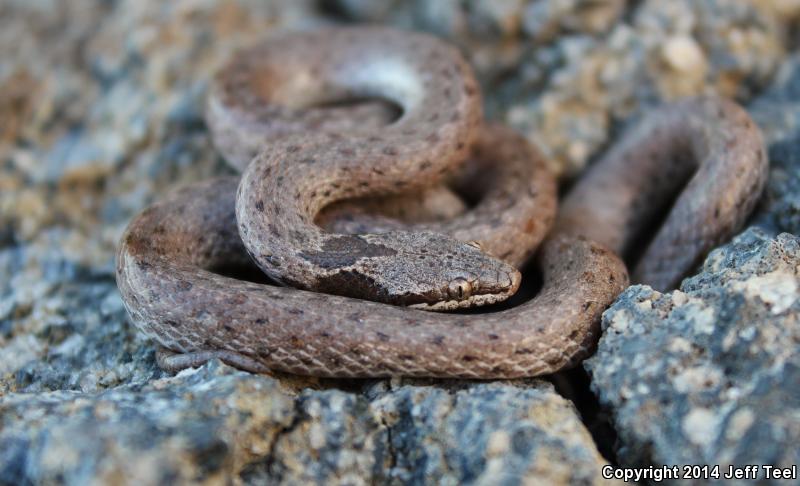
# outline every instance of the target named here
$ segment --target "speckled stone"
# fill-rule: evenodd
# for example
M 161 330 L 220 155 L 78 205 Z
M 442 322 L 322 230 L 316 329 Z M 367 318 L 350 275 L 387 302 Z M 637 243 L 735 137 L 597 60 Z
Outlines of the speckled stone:
M 761 128 L 766 140 L 771 142 L 769 147 L 770 175 L 765 196 L 754 220 L 758 224 L 772 233 L 785 232 L 800 235 L 800 56 L 794 55 L 784 60 L 771 87 L 749 104 L 748 109 Z
M 773 238 L 758 229 L 750 229 L 708 257 L 699 275 L 685 280 L 679 290 L 663 295 L 645 286 L 631 286 L 604 315 L 602 325 L 604 332 L 596 355 L 584 363 L 592 378 L 592 388 L 611 411 L 619 437 L 618 461 L 626 465 L 694 464 L 723 465 L 768 464 L 786 467 L 800 463 L 800 388 L 800 246 L 800 238 L 785 233 Z
M 766 143 L 780 142 L 790 138 L 797 132 L 800 125 L 800 56 L 793 55 L 784 59 L 775 75 L 774 80 L 771 86 L 749 103 L 748 108 L 753 118 L 762 130 Z
M 329 389 L 299 388 L 272 378 L 240 372 L 215 361 L 200 368 L 139 384 L 124 384 L 97 393 L 66 390 L 31 393 L 13 393 L 0 398 L 3 426 L 0 430 L 0 481 L 4 484 L 60 483 L 87 484 L 241 483 L 324 484 L 495 484 L 524 480 L 542 484 L 604 484 L 598 473 L 604 463 L 572 405 L 545 382 L 434 385 L 398 383 L 396 389 L 381 381 L 360 392 Z
M 755 222 L 773 233 L 786 232 L 800 236 L 800 131 L 795 136 L 775 143 L 769 147 L 770 175 L 765 194 L 755 218 Z

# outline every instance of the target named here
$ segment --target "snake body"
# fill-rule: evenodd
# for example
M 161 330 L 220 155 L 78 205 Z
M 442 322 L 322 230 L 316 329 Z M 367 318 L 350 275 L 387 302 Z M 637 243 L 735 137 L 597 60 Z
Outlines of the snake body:
M 117 263 L 118 286 L 135 325 L 169 351 L 158 362 L 167 369 L 181 369 L 216 357 L 243 369 L 335 377 L 404 376 L 507 378 L 545 374 L 573 365 L 589 353 L 598 335 L 599 316 L 628 283 L 627 269 L 615 252 L 624 252 L 657 208 L 668 205 L 679 183 L 693 177 L 634 273 L 646 280 L 656 274 L 659 285 L 672 285 L 707 249 L 736 230 L 757 199 L 765 179 L 766 161 L 759 131 L 739 107 L 715 97 L 671 106 L 646 118 L 639 130 L 630 131 L 568 196 L 554 232 L 543 242 L 536 260 L 544 282 L 535 299 L 503 311 L 474 315 L 430 313 L 420 309 L 442 310 L 499 302 L 517 290 L 521 276 L 516 270 L 542 241 L 555 216 L 555 185 L 541 158 L 523 139 L 506 128 L 481 122 L 479 95 L 471 71 L 458 52 L 431 37 L 379 28 L 346 28 L 290 35 L 243 52 L 222 69 L 211 90 L 208 119 L 217 146 L 230 162 L 244 171 L 242 178 L 217 179 L 191 186 L 148 208 L 131 222 L 121 242 Z M 476 203 L 445 221 L 407 222 L 371 217 L 348 221 L 335 213 L 320 220 L 322 208 L 340 200 L 415 190 L 425 192 L 465 160 L 477 176 L 464 179 L 481 194 Z M 223 275 L 223 265 L 247 265 L 253 259 L 272 279 L 297 289 L 247 281 Z M 389 100 L 401 108 L 400 116 L 391 117 L 375 97 Z M 338 99 L 368 99 L 356 106 L 326 105 Z M 668 250 L 673 242 L 681 243 L 678 266 Z M 348 229 L 326 233 L 316 224 Z M 664 177 L 675 184 L 642 181 Z M 365 125 L 352 121 L 366 116 Z

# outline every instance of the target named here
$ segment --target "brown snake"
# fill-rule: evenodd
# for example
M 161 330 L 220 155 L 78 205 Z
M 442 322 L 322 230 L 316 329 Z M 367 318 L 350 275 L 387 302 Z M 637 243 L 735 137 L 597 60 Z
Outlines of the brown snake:
M 288 35 L 239 54 L 223 69 L 212 87 L 207 117 L 217 146 L 233 165 L 245 170 L 242 179 L 216 179 L 185 188 L 142 212 L 129 225 L 118 251 L 117 282 L 135 325 L 170 351 L 158 358 L 166 369 L 181 369 L 214 358 L 257 372 L 279 370 L 298 374 L 335 377 L 406 376 L 505 378 L 546 374 L 573 365 L 589 353 L 598 335 L 599 316 L 628 283 L 626 267 L 612 251 L 587 239 L 595 239 L 621 253 L 629 251 L 638 235 L 670 202 L 677 189 L 691 179 L 633 274 L 664 289 L 674 284 L 711 247 L 734 233 L 752 208 L 765 182 L 766 160 L 759 131 L 740 107 L 718 98 L 701 98 L 669 106 L 648 117 L 613 148 L 568 195 L 553 234 L 545 241 L 536 260 L 544 282 L 535 299 L 506 310 L 475 315 L 430 313 L 417 309 L 447 309 L 500 301 L 515 292 L 521 278 L 515 268 L 528 259 L 551 225 L 555 208 L 555 184 L 540 158 L 524 140 L 507 129 L 482 123 L 479 96 L 472 72 L 457 52 L 429 36 L 378 28 L 349 28 Z M 480 198 L 473 206 L 447 220 L 412 224 L 367 217 L 354 222 L 357 234 L 327 233 L 319 228 L 321 209 L 340 200 L 418 190 L 429 196 L 432 186 L 467 157 Z M 273 280 L 327 293 L 255 283 L 222 275 L 220 267 L 250 264 L 252 257 Z M 380 104 L 330 105 L 338 99 L 387 98 L 403 110 L 398 119 L 388 123 Z

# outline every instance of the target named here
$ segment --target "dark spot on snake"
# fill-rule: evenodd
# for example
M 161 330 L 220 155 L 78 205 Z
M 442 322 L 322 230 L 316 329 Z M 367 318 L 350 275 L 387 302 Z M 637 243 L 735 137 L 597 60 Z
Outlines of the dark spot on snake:
M 178 289 L 182 291 L 187 291 L 192 289 L 193 285 L 191 282 L 187 281 L 179 281 L 177 284 Z
M 535 352 L 535 349 L 529 348 L 522 348 L 517 350 L 513 353 L 516 355 L 525 354 L 531 354 Z
M 303 315 L 304 313 L 305 312 L 301 309 L 294 308 L 287 310 L 288 313 L 294 315 Z
M 428 121 L 431 122 L 438 120 L 439 116 L 439 114 L 437 113 L 433 113 L 433 114 L 429 116 Z
M 398 154 L 398 152 L 396 148 L 392 147 L 386 147 L 384 148 L 383 148 L 382 152 L 386 155 L 394 156 Z
M 264 201 L 262 200 L 260 200 L 256 202 L 255 206 L 256 210 L 263 213 L 265 208 L 264 207 Z
M 375 279 L 356 270 L 343 270 L 318 279 L 317 285 L 320 292 L 337 295 L 343 295 L 357 297 L 371 300 L 386 301 L 388 298 L 388 293 L 386 289 L 378 283 Z M 335 263 L 332 261 L 328 260 L 329 263 Z
M 436 335 L 431 339 L 432 344 L 439 346 L 442 346 L 444 342 L 445 337 L 441 335 Z
M 592 303 L 590 302 L 585 302 L 582 307 L 583 311 L 586 311 L 591 307 Z
M 228 325 L 223 325 L 223 327 L 226 331 L 231 332 L 235 331 L 234 330 L 234 328 Z
M 461 359 L 466 362 L 471 362 L 476 360 L 478 359 L 474 356 L 468 355 L 463 355 Z
M 548 355 L 544 357 L 544 360 L 548 365 L 556 367 L 555 366 L 559 365 L 560 362 L 562 358 L 562 356 L 558 354 L 551 354 L 553 355 Z
M 415 358 L 414 357 L 413 355 L 402 354 L 404 355 L 398 355 L 398 358 L 405 361 L 411 361 Z
M 487 335 L 488 339 L 493 340 L 498 340 L 499 338 L 499 336 L 497 334 L 491 333 Z
M 253 322 L 260 325 L 266 324 L 269 321 L 265 318 L 258 318 L 253 321 Z
M 430 168 L 432 164 L 431 163 L 429 160 L 426 160 L 422 162 L 419 167 L 423 170 L 426 169 Z
M 294 241 L 296 241 L 302 244 L 305 243 L 306 239 L 306 235 L 300 231 L 296 230 L 290 230 L 290 235 Z
M 340 154 L 350 157 L 355 155 L 355 151 L 353 149 L 349 148 L 341 148 L 338 150 Z
M 309 157 L 302 160 L 302 163 L 307 164 L 315 164 L 316 162 L 317 161 L 313 158 Z
M 330 333 L 324 331 L 319 333 L 319 336 L 323 338 L 329 338 L 331 337 Z
M 390 339 L 391 338 L 387 335 L 381 332 L 376 332 L 376 335 L 380 341 L 384 342 L 388 342 Z
M 300 147 L 297 145 L 291 145 L 287 147 L 286 150 L 289 153 L 294 153 L 300 150 Z
M 386 246 L 370 243 L 358 236 L 350 235 L 340 235 L 327 238 L 320 252 L 304 252 L 299 255 L 311 263 L 327 270 L 351 266 L 360 259 L 396 255 L 398 252 Z

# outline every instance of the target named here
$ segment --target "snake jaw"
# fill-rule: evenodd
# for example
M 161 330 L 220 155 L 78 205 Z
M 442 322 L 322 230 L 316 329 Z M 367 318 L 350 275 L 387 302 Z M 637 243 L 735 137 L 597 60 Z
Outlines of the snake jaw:
M 500 283 L 501 287 L 494 287 L 481 289 L 477 279 L 472 282 L 473 288 L 473 292 L 469 297 L 462 299 L 450 299 L 429 303 L 420 303 L 409 305 L 408 307 L 421 310 L 430 311 L 444 311 L 471 308 L 494 304 L 504 301 L 515 294 L 519 288 L 522 277 L 520 271 L 506 272 L 507 280 L 497 279 Z M 475 293 L 476 288 L 479 292 L 484 289 L 484 293 Z

